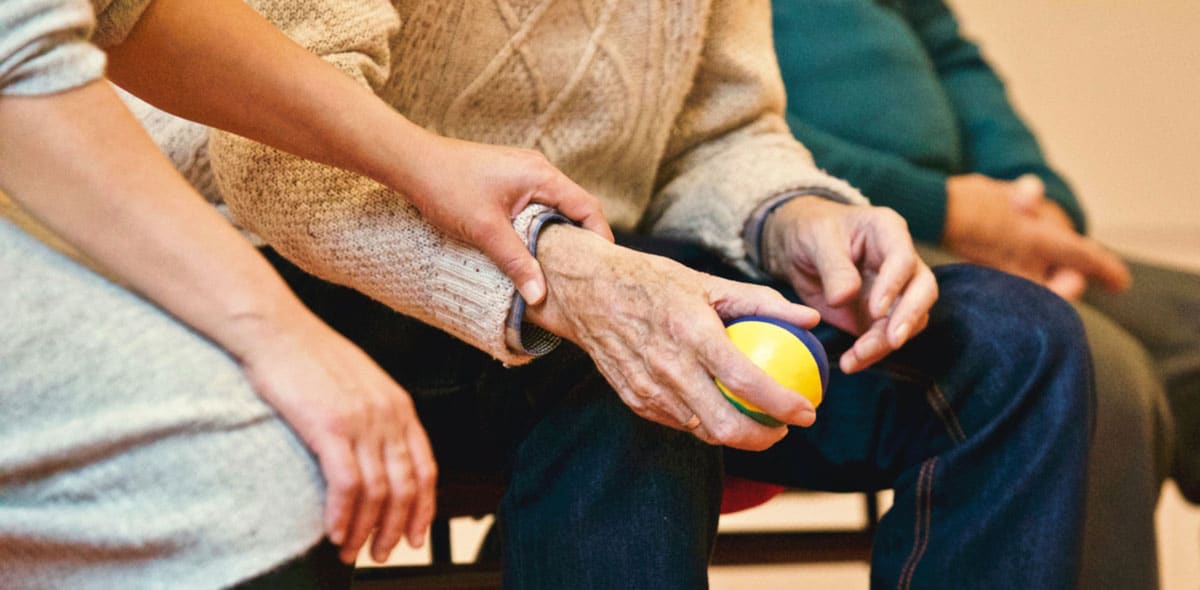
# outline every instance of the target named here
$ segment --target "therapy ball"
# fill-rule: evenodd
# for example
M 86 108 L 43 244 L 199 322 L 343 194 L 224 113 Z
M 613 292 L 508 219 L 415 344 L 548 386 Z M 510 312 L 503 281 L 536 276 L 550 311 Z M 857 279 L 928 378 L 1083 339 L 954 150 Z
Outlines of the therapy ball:
M 776 319 L 758 316 L 750 316 L 731 321 L 725 330 L 735 346 L 781 385 L 805 397 L 816 407 L 821 403 L 828 380 L 828 359 L 822 346 L 815 336 L 806 330 Z M 781 422 L 764 413 L 761 409 L 731 392 L 717 379 L 717 385 L 726 398 L 740 411 L 764 425 L 779 426 Z

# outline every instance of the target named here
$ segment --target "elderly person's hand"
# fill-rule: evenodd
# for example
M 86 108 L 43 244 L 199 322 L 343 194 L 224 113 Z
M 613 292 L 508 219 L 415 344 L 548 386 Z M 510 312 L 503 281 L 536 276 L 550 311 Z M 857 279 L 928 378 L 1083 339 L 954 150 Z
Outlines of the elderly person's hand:
M 713 381 L 718 378 L 728 389 L 785 423 L 808 427 L 815 420 L 815 410 L 807 399 L 782 387 L 740 352 L 726 335 L 722 320 L 749 315 L 766 315 L 809 328 L 820 319 L 814 310 L 788 302 L 778 293 L 768 288 L 729 281 L 694 271 L 673 261 L 616 246 L 578 228 L 559 223 L 542 231 L 537 252 L 550 288 L 544 305 L 529 308 L 530 320 L 582 346 L 627 405 L 644 418 L 675 429 L 689 430 L 706 442 L 757 451 L 771 446 L 786 434 L 786 427 L 766 427 L 741 414 L 724 398 Z
M 788 281 L 804 301 L 818 310 L 826 322 L 859 336 L 854 345 L 840 358 L 840 368 L 847 374 L 866 368 L 898 348 L 926 326 L 929 310 L 937 298 L 937 286 L 933 274 L 916 253 L 904 220 L 892 210 L 878 207 L 850 206 L 814 196 L 794 198 L 775 210 L 768 219 L 763 231 L 763 267 L 772 275 Z
M 1077 233 L 1072 223 L 1060 207 L 1045 197 L 1042 181 L 1031 175 L 1012 181 L 997 180 L 977 173 L 952 177 L 946 182 L 948 199 L 944 239 L 944 248 L 964 259 L 1018 275 L 1043 285 L 1067 299 L 1076 299 L 1091 281 L 1096 281 L 1108 289 L 1119 290 L 1127 287 L 1130 281 L 1129 271 L 1122 261 L 1097 242 Z

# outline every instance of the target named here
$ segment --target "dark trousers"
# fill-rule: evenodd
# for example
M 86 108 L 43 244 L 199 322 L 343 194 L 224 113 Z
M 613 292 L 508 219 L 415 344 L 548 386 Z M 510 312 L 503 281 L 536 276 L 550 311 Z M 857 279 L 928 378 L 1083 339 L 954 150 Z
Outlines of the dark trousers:
M 464 344 L 342 288 L 318 281 L 273 255 L 272 260 L 307 305 L 367 351 L 413 395 L 445 477 L 461 474 L 489 474 L 508 478 L 509 488 L 497 512 L 508 588 L 705 588 L 707 563 L 715 535 L 723 459 L 732 474 L 815 489 L 839 490 L 896 489 L 896 504 L 881 522 L 873 555 L 873 588 L 1071 587 L 1078 567 L 1091 387 L 1090 361 L 1077 317 L 1068 305 L 1039 287 L 1001 273 L 962 264 L 937 270 L 942 295 L 925 333 L 874 369 L 850 377 L 835 371 L 815 427 L 796 430 L 766 453 L 722 452 L 682 433 L 641 420 L 624 406 L 580 350 L 568 344 L 525 367 L 508 370 Z M 626 238 L 629 246 L 670 256 L 700 270 L 746 280 L 712 256 L 691 246 L 644 238 Z M 832 356 L 845 349 L 852 338 L 824 325 L 817 331 Z

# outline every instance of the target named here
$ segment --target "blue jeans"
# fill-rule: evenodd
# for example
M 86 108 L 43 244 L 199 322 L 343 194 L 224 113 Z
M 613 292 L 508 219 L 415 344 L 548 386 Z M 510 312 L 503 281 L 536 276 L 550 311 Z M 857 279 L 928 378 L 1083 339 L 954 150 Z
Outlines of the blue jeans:
M 942 293 L 925 333 L 876 368 L 850 377 L 835 372 L 815 427 L 795 430 L 766 453 L 724 452 L 698 442 L 692 436 L 641 420 L 623 405 L 580 350 L 568 344 L 528 366 L 507 370 L 450 337 L 385 309 L 352 292 L 322 284 L 275 258 L 285 277 L 311 307 L 369 352 L 413 394 L 445 477 L 481 472 L 508 478 L 509 486 L 498 513 L 507 588 L 703 588 L 715 533 L 723 458 L 730 473 L 814 489 L 867 490 L 895 487 L 896 503 L 880 524 L 873 555 L 873 588 L 1071 587 L 1078 566 L 1091 386 L 1090 363 L 1079 322 L 1071 308 L 1042 288 L 1004 274 L 966 265 L 937 270 Z M 670 256 L 707 272 L 739 278 L 736 272 L 691 246 L 641 238 L 628 240 L 630 246 Z M 824 326 L 819 333 L 832 355 L 846 349 L 851 337 Z

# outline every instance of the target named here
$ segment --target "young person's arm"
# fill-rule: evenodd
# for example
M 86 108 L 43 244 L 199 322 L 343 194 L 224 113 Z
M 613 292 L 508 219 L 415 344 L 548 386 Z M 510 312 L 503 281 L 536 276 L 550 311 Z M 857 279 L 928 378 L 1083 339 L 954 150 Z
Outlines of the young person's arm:
M 352 559 L 370 532 L 378 528 L 373 555 L 382 559 L 401 537 L 420 545 L 434 513 L 436 466 L 426 438 L 407 394 L 364 354 L 317 319 L 291 293 L 263 257 L 185 183 L 147 137 L 107 83 L 99 80 L 46 96 L 0 95 L 0 187 L 32 216 L 109 273 L 229 352 L 240 363 L 257 392 L 281 414 L 318 457 L 329 486 L 325 519 L 329 538 L 343 546 L 343 558 Z
M 395 191 L 417 207 L 426 219 L 442 231 L 481 250 L 511 278 L 526 299 L 536 303 L 545 295 L 545 285 L 539 268 L 510 224 L 530 202 L 546 205 L 606 237 L 612 238 L 596 199 L 577 186 L 537 154 L 523 150 L 451 140 L 429 132 L 404 118 L 372 92 L 388 75 L 376 62 L 357 60 L 349 52 L 326 56 L 342 68 L 332 67 L 291 40 L 240 0 L 153 0 L 135 26 L 118 45 L 108 48 L 110 78 L 127 90 L 165 111 L 243 136 L 304 158 L 364 175 Z M 386 46 L 387 24 L 397 18 L 389 2 L 358 5 L 366 20 L 380 23 L 381 45 Z

